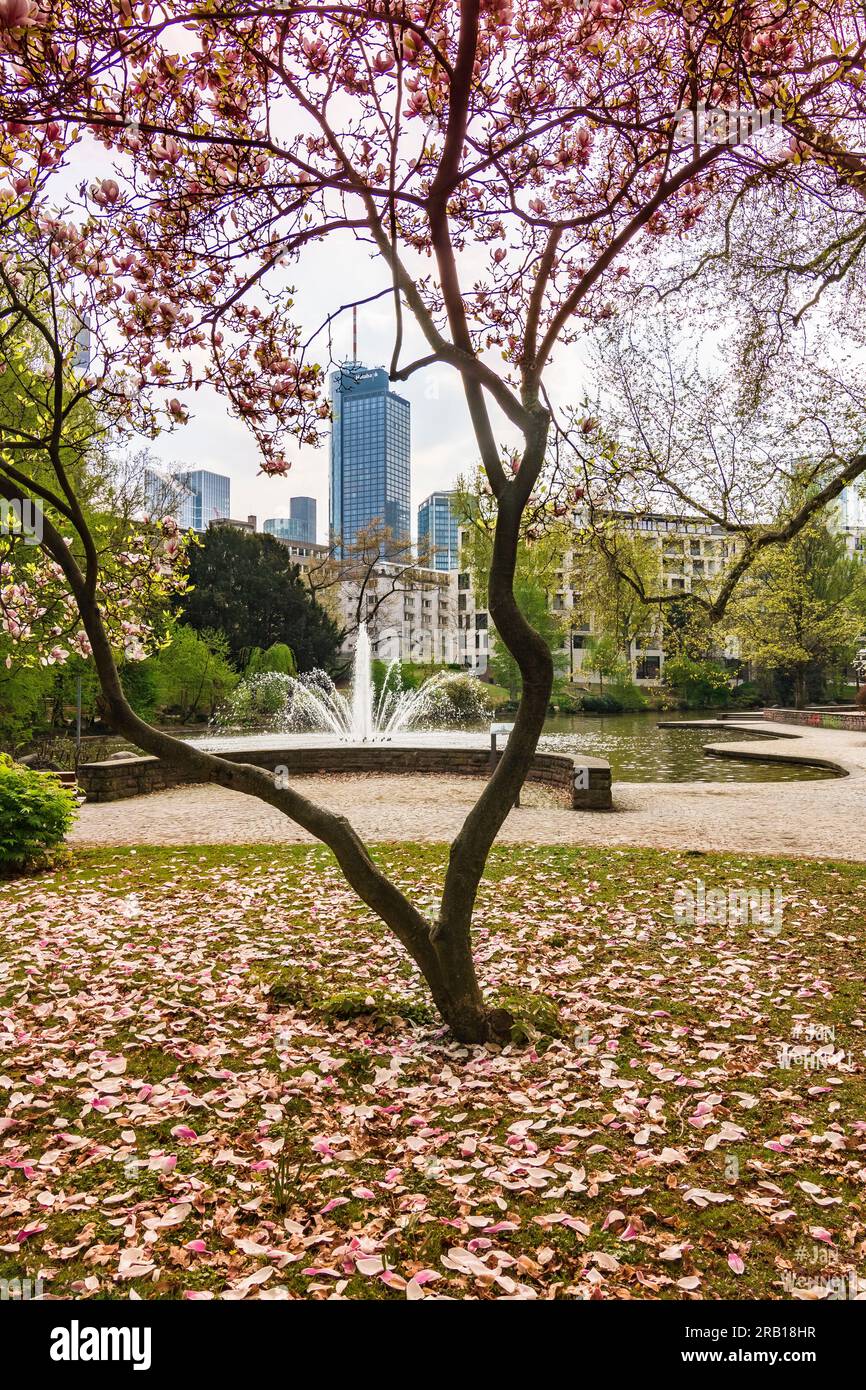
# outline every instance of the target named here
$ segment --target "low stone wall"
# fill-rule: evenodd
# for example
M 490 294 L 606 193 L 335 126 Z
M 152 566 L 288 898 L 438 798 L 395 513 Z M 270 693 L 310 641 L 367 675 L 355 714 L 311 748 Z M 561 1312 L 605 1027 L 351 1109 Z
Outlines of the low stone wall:
M 764 709 L 762 717 L 765 721 L 802 725 L 815 728 L 834 729 L 857 732 L 866 731 L 866 713 L 832 713 L 827 711 L 782 709 Z
M 320 773 L 360 773 L 489 776 L 493 766 L 491 754 L 486 748 L 366 744 L 237 751 L 219 754 L 228 761 L 250 764 L 270 770 L 284 769 L 289 778 Z M 88 801 L 109 801 L 129 798 L 185 784 L 196 779 L 163 763 L 159 758 L 142 756 L 80 765 L 77 779 Z M 610 765 L 605 759 L 584 757 L 576 759 L 564 754 L 536 753 L 527 780 L 559 787 L 570 794 L 574 810 L 608 810 L 612 806 Z

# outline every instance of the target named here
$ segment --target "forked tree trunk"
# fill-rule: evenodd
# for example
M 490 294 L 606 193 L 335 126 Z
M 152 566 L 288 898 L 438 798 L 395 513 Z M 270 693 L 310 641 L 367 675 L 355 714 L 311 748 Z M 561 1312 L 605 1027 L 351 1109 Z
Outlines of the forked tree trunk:
M 439 915 L 433 934 L 447 995 L 439 1007 L 455 1034 L 473 1042 L 507 1035 L 512 1019 L 503 1009 L 490 1009 L 480 1001 L 471 952 L 472 917 L 478 891 L 493 841 L 512 808 L 529 770 L 548 710 L 553 678 L 553 662 L 546 643 L 527 621 L 514 598 L 514 582 L 522 507 L 509 498 L 500 501 L 488 586 L 488 609 L 499 634 L 519 666 L 523 688 L 513 730 L 495 770 L 452 845 Z M 456 999 L 459 1003 L 460 1019 L 448 1017 Z M 536 446 L 534 465 L 539 467 L 543 446 Z M 474 1036 L 464 1033 L 468 1025 Z
M 491 1009 L 484 999 L 478 982 L 469 935 L 444 935 L 436 941 L 428 940 L 429 953 L 425 951 L 423 960 L 416 960 L 429 988 L 437 1010 L 456 1039 L 465 1043 L 481 1043 L 507 1037 L 512 1019 L 501 1010 Z

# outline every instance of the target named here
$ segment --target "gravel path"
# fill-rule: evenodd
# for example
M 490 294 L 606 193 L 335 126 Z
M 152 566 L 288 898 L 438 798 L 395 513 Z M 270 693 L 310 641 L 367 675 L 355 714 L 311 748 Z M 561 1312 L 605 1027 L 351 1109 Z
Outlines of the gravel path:
M 849 777 L 789 783 L 615 783 L 613 812 L 574 812 L 554 794 L 541 786 L 525 787 L 522 807 L 511 812 L 499 837 L 504 842 L 549 844 L 628 845 L 778 854 L 866 861 L 866 734 L 742 721 L 741 727 L 764 732 L 771 726 L 780 736 L 761 744 L 761 750 L 831 760 L 847 768 Z M 260 843 L 305 843 L 312 838 L 272 808 L 250 797 L 199 784 L 124 801 L 84 805 L 70 841 L 80 845 Z M 446 841 L 452 839 L 484 783 L 461 777 L 321 776 L 298 779 L 298 786 L 316 802 L 346 814 L 367 841 Z M 727 754 L 737 748 L 755 755 L 756 744 L 723 744 Z

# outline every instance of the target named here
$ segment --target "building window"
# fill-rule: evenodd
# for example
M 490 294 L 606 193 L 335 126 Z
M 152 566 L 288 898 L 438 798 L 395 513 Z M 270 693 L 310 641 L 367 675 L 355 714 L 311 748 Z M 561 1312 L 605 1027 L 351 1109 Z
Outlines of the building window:
M 644 655 L 638 658 L 636 665 L 636 678 L 640 680 L 657 680 L 660 675 L 660 657 Z

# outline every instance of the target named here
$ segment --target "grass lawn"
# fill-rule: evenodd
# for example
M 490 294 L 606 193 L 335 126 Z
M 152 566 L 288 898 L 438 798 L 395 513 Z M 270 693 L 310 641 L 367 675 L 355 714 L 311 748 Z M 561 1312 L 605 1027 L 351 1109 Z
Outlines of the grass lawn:
M 464 1049 L 446 1037 L 402 951 L 353 898 L 326 850 L 253 846 L 80 852 L 69 867 L 0 885 L 0 1278 L 43 1277 L 45 1294 L 62 1297 L 479 1298 L 825 1298 L 840 1279 L 866 1273 L 866 1104 L 863 1003 L 866 865 L 616 849 L 505 848 L 495 852 L 480 901 L 476 937 L 479 969 L 489 997 L 507 1001 L 523 1020 L 519 1040 L 504 1048 Z M 782 924 L 679 925 L 673 916 L 674 889 L 700 878 L 709 888 L 777 888 L 784 896 Z M 442 846 L 381 846 L 375 853 L 423 905 L 431 905 L 446 862 Z

